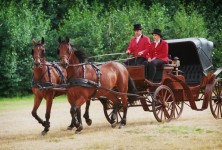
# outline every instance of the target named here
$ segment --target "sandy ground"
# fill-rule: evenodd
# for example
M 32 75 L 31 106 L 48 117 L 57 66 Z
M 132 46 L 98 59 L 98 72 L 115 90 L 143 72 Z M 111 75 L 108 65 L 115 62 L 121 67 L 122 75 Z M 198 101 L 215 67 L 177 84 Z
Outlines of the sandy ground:
M 106 121 L 100 102 L 94 100 L 91 104 L 90 111 L 90 116 L 93 122 L 91 126 L 86 125 L 85 121 L 83 121 L 84 130 L 79 134 L 75 134 L 75 130 L 70 131 L 66 130 L 67 127 L 70 123 L 71 118 L 69 112 L 69 106 L 68 102 L 57 102 L 55 101 L 53 105 L 50 122 L 51 122 L 51 127 L 49 133 L 44 136 L 40 135 L 43 128 L 31 115 L 32 104 L 30 101 L 30 106 L 25 107 L 25 108 L 4 113 L 0 113 L 0 149 L 3 150 L 13 149 L 20 150 L 25 150 L 29 149 L 33 150 L 37 150 L 43 149 L 47 150 L 51 149 L 56 150 L 64 150 L 80 149 L 78 150 L 93 149 L 127 150 L 144 149 L 201 149 L 222 149 L 222 120 L 218 120 L 214 119 L 209 109 L 202 111 L 195 111 L 186 105 L 181 116 L 178 120 L 174 120 L 168 123 L 158 123 L 155 119 L 152 112 L 147 112 L 143 111 L 142 107 L 128 108 L 127 124 L 123 129 L 111 128 L 110 124 Z M 45 111 L 45 105 L 43 102 L 37 113 L 43 118 Z

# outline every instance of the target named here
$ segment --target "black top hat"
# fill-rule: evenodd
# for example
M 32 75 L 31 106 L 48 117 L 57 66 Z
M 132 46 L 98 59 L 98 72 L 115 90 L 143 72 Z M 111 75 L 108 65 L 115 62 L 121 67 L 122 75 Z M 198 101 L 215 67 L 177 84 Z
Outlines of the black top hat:
M 137 30 L 142 30 L 142 28 L 141 24 L 134 24 L 134 31 Z
M 154 29 L 152 33 L 150 34 L 156 34 L 160 36 L 162 39 L 163 35 L 161 34 L 161 30 L 159 29 Z

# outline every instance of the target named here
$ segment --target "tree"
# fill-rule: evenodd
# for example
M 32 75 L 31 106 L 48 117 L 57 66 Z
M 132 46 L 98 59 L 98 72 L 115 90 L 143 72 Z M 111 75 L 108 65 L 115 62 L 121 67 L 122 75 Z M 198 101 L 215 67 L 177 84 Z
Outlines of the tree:
M 31 50 L 32 47 L 31 42 L 32 37 L 37 37 L 45 36 L 47 32 L 50 28 L 49 23 L 51 22 L 48 20 L 44 20 L 43 14 L 41 11 L 37 11 L 37 14 L 33 13 L 31 9 L 27 5 L 23 3 L 17 3 L 11 2 L 10 4 L 6 4 L 2 7 L 1 11 L 0 20 L 4 20 L 2 26 L 3 30 L 1 35 L 4 35 L 1 40 L 1 54 L 0 56 L 2 61 L 0 63 L 1 67 L 0 74 L 2 83 L 0 87 L 1 90 L 0 95 L 3 96 L 10 96 L 27 94 L 27 92 L 30 92 L 31 86 L 32 74 L 32 70 L 31 63 L 32 65 Z

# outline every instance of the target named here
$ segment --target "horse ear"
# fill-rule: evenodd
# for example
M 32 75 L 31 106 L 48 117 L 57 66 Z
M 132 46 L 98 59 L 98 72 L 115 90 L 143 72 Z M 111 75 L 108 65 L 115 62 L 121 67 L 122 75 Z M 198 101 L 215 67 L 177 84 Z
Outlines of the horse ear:
M 44 44 L 44 38 L 42 36 L 41 43 L 42 44 Z
M 32 40 L 32 41 L 35 46 L 37 43 L 34 37 Z
M 69 37 L 64 38 L 66 39 L 66 43 L 69 43 Z
M 61 37 L 59 37 L 58 40 L 59 43 L 61 43 Z

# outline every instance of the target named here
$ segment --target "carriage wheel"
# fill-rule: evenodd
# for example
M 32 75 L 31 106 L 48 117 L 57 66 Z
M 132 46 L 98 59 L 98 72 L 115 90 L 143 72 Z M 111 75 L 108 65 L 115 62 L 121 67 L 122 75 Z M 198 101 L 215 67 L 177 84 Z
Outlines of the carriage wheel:
M 112 113 L 114 109 L 113 102 L 110 100 L 106 99 L 103 99 L 99 101 L 103 104 L 103 108 L 105 116 L 107 120 L 110 124 L 112 124 L 111 119 Z M 122 106 L 119 106 L 118 108 L 116 118 L 117 116 L 116 121 L 118 123 L 122 120 L 123 116 L 122 118 L 123 115 Z
M 156 89 L 154 93 L 152 106 L 153 108 L 153 112 L 155 117 L 158 122 L 168 122 L 173 118 L 175 109 L 175 100 L 174 95 L 172 91 L 168 86 L 162 85 Z
M 184 102 L 182 101 L 178 101 L 176 102 L 175 103 L 175 111 L 173 117 L 173 119 L 177 119 L 181 116 L 183 109 L 184 106 Z
M 212 91 L 212 96 L 210 101 L 210 105 L 211 113 L 213 114 L 214 118 L 219 119 L 221 119 L 222 117 L 222 80 L 217 79 L 214 83 L 214 85 Z

